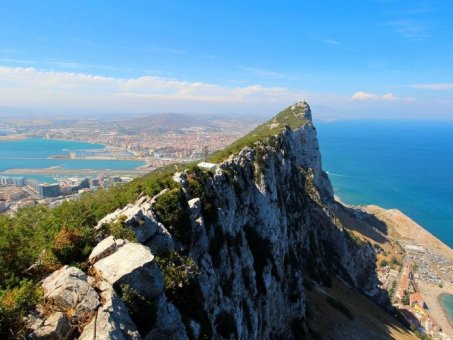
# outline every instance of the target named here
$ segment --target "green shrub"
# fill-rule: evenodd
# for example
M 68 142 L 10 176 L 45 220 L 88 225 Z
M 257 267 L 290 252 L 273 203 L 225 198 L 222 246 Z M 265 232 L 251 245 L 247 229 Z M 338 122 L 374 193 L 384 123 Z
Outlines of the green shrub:
M 173 237 L 182 244 L 186 245 L 190 243 L 190 222 L 188 209 L 188 205 L 183 192 L 180 188 L 175 188 L 164 193 L 157 198 L 154 208 L 157 219 L 164 224 L 166 228 L 168 228 Z
M 168 255 L 163 257 L 156 257 L 156 260 L 159 267 L 163 274 L 165 282 L 165 289 L 168 295 L 170 296 L 174 295 L 175 290 L 188 284 L 189 283 L 189 279 L 197 273 L 197 267 L 195 262 L 191 258 L 187 256 L 183 256 L 178 253 L 174 251 Z
M 125 239 L 131 241 L 136 241 L 136 237 L 134 231 L 130 228 L 126 226 L 125 225 L 126 216 L 122 215 L 121 215 L 116 222 L 109 223 L 107 227 L 108 229 L 108 233 L 117 239 Z
M 136 325 L 139 332 L 144 337 L 152 328 L 156 319 L 157 309 L 154 303 L 150 300 L 145 298 L 141 295 L 134 289 L 128 285 L 126 284 L 121 286 L 121 299 L 125 304 L 131 317 Z
M 379 265 L 382 267 L 384 267 L 388 265 L 388 262 L 384 259 L 380 261 Z
M 42 297 L 42 293 L 41 289 L 36 287 L 31 280 L 22 280 L 15 288 L 0 290 L 0 338 L 4 339 L 11 338 L 17 338 L 24 337 L 23 324 L 23 319 Z
M 74 264 L 85 261 L 91 252 L 95 244 L 95 237 L 93 228 L 86 227 L 82 227 L 78 229 L 65 228 L 59 231 L 55 237 L 52 248 L 52 252 L 61 264 Z
M 217 210 L 214 203 L 215 201 L 215 195 L 208 187 L 208 181 L 210 177 L 209 173 L 195 166 L 187 169 L 188 192 L 191 198 L 200 198 L 201 204 L 201 212 L 204 218 L 205 225 L 209 226 L 213 224 L 217 221 L 218 217 Z

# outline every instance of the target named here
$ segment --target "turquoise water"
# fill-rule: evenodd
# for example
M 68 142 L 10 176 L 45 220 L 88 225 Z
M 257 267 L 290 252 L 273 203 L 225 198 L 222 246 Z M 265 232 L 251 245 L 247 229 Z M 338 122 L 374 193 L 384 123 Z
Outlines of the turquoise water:
M 439 298 L 443 308 L 448 316 L 450 322 L 453 323 L 453 295 L 447 294 L 441 294 L 441 296 Z
M 34 138 L 29 139 L 16 141 L 0 141 L 0 173 L 10 169 L 37 169 L 53 167 L 60 167 L 64 169 L 79 170 L 101 170 L 105 169 L 118 170 L 123 170 L 134 169 L 145 164 L 141 161 L 103 160 L 54 159 L 46 158 L 57 155 L 67 155 L 69 151 L 81 150 L 98 149 L 106 148 L 102 145 L 71 141 L 57 140 Z M 49 181 L 49 176 L 30 175 L 25 177 L 34 178 L 44 181 Z
M 316 123 L 324 168 L 328 172 L 336 195 L 349 204 L 376 204 L 386 208 L 398 208 L 451 247 L 453 247 L 453 122 L 410 122 L 342 121 L 330 123 Z

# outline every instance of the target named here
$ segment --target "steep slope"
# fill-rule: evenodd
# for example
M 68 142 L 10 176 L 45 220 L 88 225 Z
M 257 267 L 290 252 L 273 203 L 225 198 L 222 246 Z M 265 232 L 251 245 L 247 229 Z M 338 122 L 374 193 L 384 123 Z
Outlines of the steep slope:
M 138 337 L 135 324 L 141 336 L 148 338 L 229 338 L 252 339 L 279 338 L 363 338 L 370 334 L 383 338 L 412 336 L 362 294 L 377 289 L 375 271 L 376 253 L 369 242 L 361 242 L 342 226 L 335 214 L 338 207 L 333 197 L 331 184 L 321 165 L 321 157 L 308 103 L 296 103 L 225 150 L 211 157 L 220 161 L 215 171 L 208 171 L 192 166 L 174 174 L 173 178 L 178 185 L 162 191 L 154 197 L 144 197 L 101 220 L 96 228 L 99 240 L 106 237 L 93 251 L 90 258 L 89 278 L 78 272 L 79 279 L 95 288 L 99 296 L 91 305 L 88 320 L 78 323 L 79 331 L 70 330 L 85 339 L 91 338 L 101 331 L 119 338 Z M 135 233 L 135 242 L 127 242 L 109 237 L 104 225 L 122 225 Z M 86 296 L 77 291 L 74 308 L 77 312 Z M 57 276 L 71 277 L 71 268 L 64 268 Z M 42 320 L 34 334 L 49 326 Z M 367 318 L 360 314 L 369 310 L 375 314 Z M 116 294 L 122 297 L 128 308 L 128 313 Z M 336 320 L 326 320 L 326 315 L 335 315 Z

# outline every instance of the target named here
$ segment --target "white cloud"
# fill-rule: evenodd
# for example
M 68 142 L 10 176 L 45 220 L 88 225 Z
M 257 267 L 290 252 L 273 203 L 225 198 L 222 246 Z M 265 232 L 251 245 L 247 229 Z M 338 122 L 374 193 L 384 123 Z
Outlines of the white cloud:
M 419 84 L 413 84 L 409 86 L 412 88 L 421 89 L 439 91 L 448 90 L 452 90 L 453 88 L 453 83 L 423 83 Z
M 352 100 L 361 101 L 377 101 L 381 100 L 386 101 L 395 101 L 399 99 L 397 96 L 391 93 L 386 93 L 388 94 L 381 95 L 359 91 L 359 92 L 354 93 L 351 98 Z
M 296 100 L 307 98 L 307 94 L 300 91 L 294 91 L 281 87 L 268 87 L 257 84 L 246 86 L 226 86 L 201 82 L 191 82 L 174 79 L 152 76 L 144 76 L 127 79 L 92 75 L 83 73 L 44 71 L 35 68 L 13 67 L 0 67 L 0 106 L 27 107 L 38 109 L 47 108 L 60 109 L 64 111 L 91 110 L 95 112 L 152 112 L 165 110 L 190 112 L 197 111 L 241 111 L 245 108 L 260 107 L 269 107 L 270 111 L 283 107 Z

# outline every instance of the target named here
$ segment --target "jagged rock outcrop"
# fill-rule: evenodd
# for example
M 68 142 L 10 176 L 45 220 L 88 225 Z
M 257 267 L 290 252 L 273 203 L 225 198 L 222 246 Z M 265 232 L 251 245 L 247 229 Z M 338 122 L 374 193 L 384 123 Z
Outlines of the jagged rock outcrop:
M 106 216 L 98 222 L 96 229 L 100 229 L 103 225 L 118 222 L 122 217 L 124 225 L 132 229 L 138 242 L 143 243 L 145 242 L 155 235 L 159 227 L 151 209 L 151 198 L 144 196 L 138 200 L 135 204 L 129 204 L 122 209 L 118 209 L 114 212 Z
M 92 251 L 89 257 L 89 262 L 92 264 L 112 254 L 126 243 L 126 241 L 121 239 L 115 239 L 113 236 L 109 236 L 97 244 L 95 248 Z
M 335 215 L 336 204 L 330 182 L 322 168 L 319 148 L 309 106 L 305 103 L 297 103 L 257 129 L 264 136 L 249 135 L 254 143 L 233 154 L 212 172 L 196 169 L 187 169 L 174 175 L 173 179 L 179 184 L 184 202 L 180 202 L 179 207 L 187 218 L 186 225 L 165 225 L 158 221 L 155 205 L 160 196 L 169 194 L 168 189 L 153 198 L 144 196 L 135 203 L 108 215 L 100 221 L 96 229 L 101 230 L 103 225 L 120 222 L 133 230 L 139 243 L 116 240 L 111 236 L 104 239 L 95 247 L 90 257 L 91 270 L 97 281 L 93 284 L 86 275 L 74 272 L 71 276 L 96 287 L 101 304 L 81 333 L 79 339 L 106 338 L 139 338 L 137 328 L 119 296 L 124 285 L 131 287 L 155 308 L 155 314 L 141 335 L 146 339 L 227 338 L 249 339 L 298 338 L 307 335 L 306 304 L 304 282 L 307 278 L 325 285 L 334 277 L 363 291 L 369 290 L 374 284 L 375 251 L 368 243 L 358 244 L 345 230 Z M 164 278 L 154 256 L 165 256 L 174 250 L 196 262 L 197 270 L 188 280 L 179 281 L 169 290 L 164 293 Z M 82 300 L 78 294 L 58 292 L 55 304 L 65 304 L 78 308 Z M 175 275 L 180 268 L 176 265 L 171 268 L 170 275 Z M 55 282 L 54 277 L 44 282 Z M 177 231 L 178 236 L 169 233 Z M 181 235 L 188 236 L 183 241 Z
M 97 294 L 90 284 L 94 279 L 88 276 L 79 269 L 74 267 L 65 266 L 60 269 L 49 276 L 43 281 L 42 285 L 44 292 L 44 298 L 61 311 L 65 311 L 70 308 L 75 310 L 75 312 L 82 311 L 92 312 L 99 306 L 99 300 Z
M 100 296 L 103 301 L 102 305 L 98 310 L 95 316 L 92 318 L 90 323 L 86 326 L 78 339 L 81 340 L 104 339 L 139 339 L 141 338 L 132 319 L 131 319 L 126 306 L 116 293 L 111 285 L 104 281 L 97 286 L 100 292 Z
M 121 289 L 121 285 L 127 284 L 143 296 L 151 298 L 156 296 L 163 292 L 164 284 L 163 276 L 154 261 L 154 256 L 148 248 L 140 244 L 134 243 L 127 243 L 111 255 L 95 263 L 93 268 L 102 279 L 110 283 L 117 289 Z

